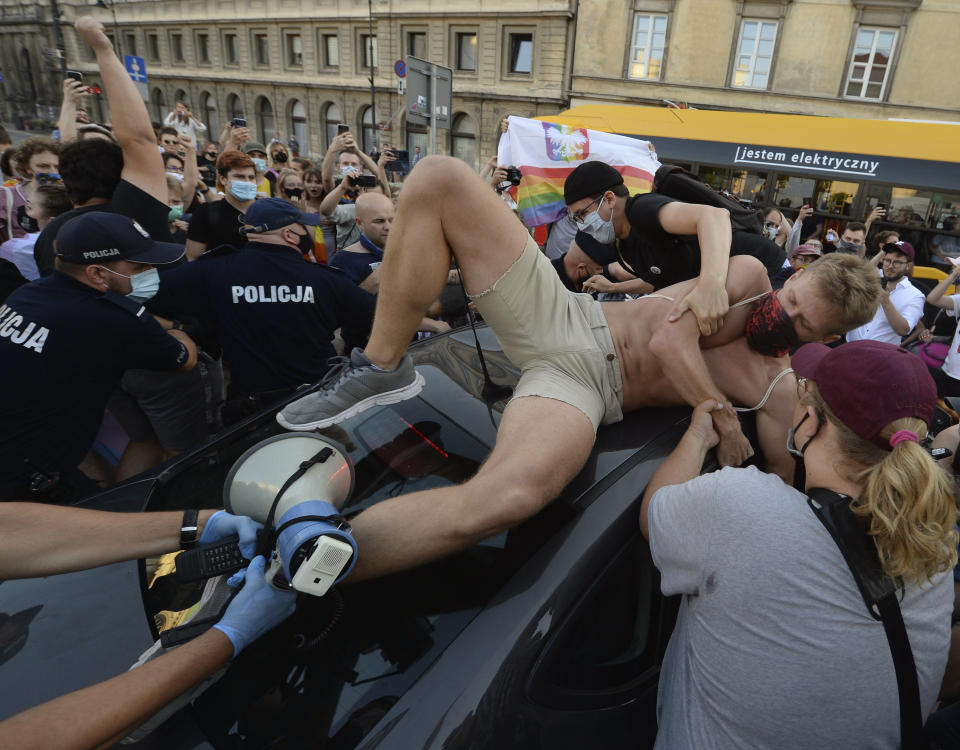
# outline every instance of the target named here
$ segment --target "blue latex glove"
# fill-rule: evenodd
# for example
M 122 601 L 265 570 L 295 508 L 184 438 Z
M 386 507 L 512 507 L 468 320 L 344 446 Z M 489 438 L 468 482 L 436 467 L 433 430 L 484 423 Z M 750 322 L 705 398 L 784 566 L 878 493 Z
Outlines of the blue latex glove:
M 296 591 L 280 591 L 269 584 L 264 578 L 265 564 L 265 557 L 257 555 L 247 568 L 235 574 L 227 582 L 232 586 L 244 580 L 243 587 L 229 605 L 220 621 L 212 626 L 227 635 L 234 647 L 234 658 L 249 644 L 290 616 L 296 608 Z
M 213 514 L 204 525 L 199 541 L 201 545 L 218 541 L 233 534 L 237 534 L 239 538 L 239 549 L 244 558 L 249 559 L 254 556 L 256 547 L 256 532 L 261 529 L 263 525 L 245 516 L 236 516 L 221 510 Z

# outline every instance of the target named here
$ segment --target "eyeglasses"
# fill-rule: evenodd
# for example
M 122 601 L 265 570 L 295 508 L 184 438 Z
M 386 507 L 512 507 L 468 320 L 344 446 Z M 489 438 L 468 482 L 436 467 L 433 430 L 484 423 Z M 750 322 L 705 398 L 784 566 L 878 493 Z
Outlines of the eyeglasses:
M 585 207 L 576 213 L 572 214 L 568 214 L 571 220 L 578 224 L 583 222 L 586 215 L 593 206 L 602 200 L 603 196 L 601 196 L 591 201 L 586 207 Z
M 901 260 L 893 260 L 888 258 L 884 258 L 883 265 L 888 265 L 894 267 L 903 267 L 907 265 L 909 261 Z
M 807 377 L 796 377 L 797 389 L 797 393 L 798 399 L 802 399 L 806 392 L 807 386 Z

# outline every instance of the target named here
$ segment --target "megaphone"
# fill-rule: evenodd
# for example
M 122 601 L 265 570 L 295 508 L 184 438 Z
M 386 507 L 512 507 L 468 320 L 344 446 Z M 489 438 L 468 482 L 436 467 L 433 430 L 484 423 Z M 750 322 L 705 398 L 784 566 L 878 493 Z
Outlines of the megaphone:
M 292 432 L 271 437 L 256 444 L 237 459 L 226 477 L 223 493 L 225 509 L 230 513 L 247 516 L 265 525 L 256 552 L 269 556 L 270 564 L 266 572 L 267 579 L 272 585 L 319 596 L 348 575 L 356 562 L 357 548 L 348 524 L 338 510 L 351 495 L 354 484 L 354 467 L 347 453 L 333 441 L 314 433 Z

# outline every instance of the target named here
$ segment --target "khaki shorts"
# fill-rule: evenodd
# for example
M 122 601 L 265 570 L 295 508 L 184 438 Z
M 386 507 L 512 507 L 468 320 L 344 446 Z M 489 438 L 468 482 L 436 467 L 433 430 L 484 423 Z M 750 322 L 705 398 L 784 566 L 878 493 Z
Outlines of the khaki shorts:
M 521 369 L 521 377 L 513 397 L 540 396 L 565 402 L 583 411 L 595 428 L 622 420 L 622 383 L 618 358 L 600 304 L 588 295 L 568 292 L 554 268 L 530 237 L 521 255 L 489 289 L 471 297 L 511 361 Z

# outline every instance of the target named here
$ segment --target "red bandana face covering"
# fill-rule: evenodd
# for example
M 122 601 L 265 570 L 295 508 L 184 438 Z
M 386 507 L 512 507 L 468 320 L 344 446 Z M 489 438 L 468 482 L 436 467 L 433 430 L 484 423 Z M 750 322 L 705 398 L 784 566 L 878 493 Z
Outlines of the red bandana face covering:
M 785 356 L 794 348 L 799 345 L 800 341 L 791 319 L 780 303 L 776 292 L 771 292 L 753 303 L 750 308 L 745 327 L 745 335 L 749 346 L 754 350 L 764 355 L 775 357 Z

